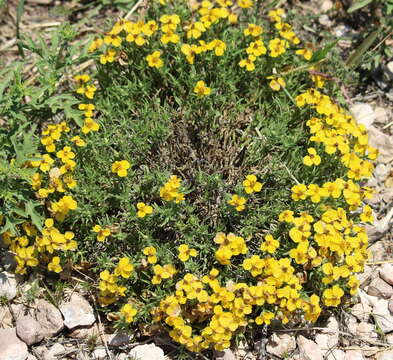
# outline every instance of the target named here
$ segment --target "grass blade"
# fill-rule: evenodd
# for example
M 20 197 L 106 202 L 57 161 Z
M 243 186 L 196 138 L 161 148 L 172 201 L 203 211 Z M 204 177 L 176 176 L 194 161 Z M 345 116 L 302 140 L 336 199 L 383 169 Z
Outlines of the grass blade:
M 349 13 L 355 12 L 356 11 L 368 5 L 374 1 L 375 0 L 361 0 L 363 1 L 358 1 L 353 4 L 347 11 Z
M 24 58 L 25 58 L 25 56 L 23 48 L 20 42 L 20 23 L 24 10 L 25 0 L 20 0 L 18 4 L 17 10 L 16 23 L 16 32 L 17 44 L 20 55 Z
M 380 33 L 382 29 L 377 29 L 370 33 L 357 49 L 349 56 L 346 62 L 347 67 L 348 66 L 355 66 L 355 67 L 359 65 L 363 56 L 372 45 Z

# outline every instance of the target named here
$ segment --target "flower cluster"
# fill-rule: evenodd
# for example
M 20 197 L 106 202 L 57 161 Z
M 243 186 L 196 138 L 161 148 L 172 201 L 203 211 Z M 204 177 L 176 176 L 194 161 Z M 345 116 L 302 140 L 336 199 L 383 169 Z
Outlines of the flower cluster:
M 179 189 L 181 185 L 181 179 L 176 176 L 177 175 L 172 175 L 167 183 L 165 183 L 163 187 L 160 188 L 160 196 L 163 200 L 168 201 L 174 201 L 177 203 L 179 203 L 184 200 L 185 196 L 185 194 L 179 191 Z
M 254 175 L 247 175 L 245 180 L 243 182 L 243 187 L 246 194 L 248 195 L 259 192 L 262 190 L 264 184 L 259 182 L 258 181 L 256 176 Z M 243 196 L 240 196 L 236 194 L 233 194 L 230 199 L 227 203 L 232 206 L 239 212 L 245 210 L 246 206 L 247 198 Z
M 99 297 L 98 297 L 100 304 L 104 306 L 112 304 L 116 302 L 120 297 L 124 297 L 127 290 L 127 287 L 121 284 L 121 280 L 130 278 L 134 270 L 134 266 L 130 262 L 128 258 L 124 257 L 119 260 L 119 261 L 117 266 L 111 274 L 108 270 L 105 270 L 100 273 L 99 291 Z M 129 311 L 128 318 L 131 322 L 131 314 Z

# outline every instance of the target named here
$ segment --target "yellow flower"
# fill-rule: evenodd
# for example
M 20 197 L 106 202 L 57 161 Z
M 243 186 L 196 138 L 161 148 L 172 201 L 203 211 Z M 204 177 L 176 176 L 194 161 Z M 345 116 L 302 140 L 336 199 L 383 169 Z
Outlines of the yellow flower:
M 111 45 L 115 47 L 120 47 L 122 42 L 122 41 L 121 37 L 116 34 L 112 33 L 110 33 L 104 36 L 104 43 L 108 45 Z
M 92 230 L 97 233 L 97 241 L 102 242 L 106 239 L 106 237 L 110 236 L 111 233 L 109 229 L 108 228 L 102 229 L 100 225 L 95 225 Z
M 303 159 L 303 164 L 307 166 L 318 165 L 321 163 L 321 159 L 319 155 L 317 153 L 315 149 L 316 148 L 308 148 L 307 150 L 309 155 L 305 156 Z
M 117 51 L 113 49 L 109 49 L 108 51 L 100 56 L 100 63 L 103 64 L 110 63 L 114 62 L 117 56 Z
M 237 211 L 243 211 L 245 208 L 245 204 L 247 200 L 246 198 L 237 195 L 237 194 L 233 194 L 232 197 L 228 202 L 229 205 L 234 206 Z
M 291 188 L 292 194 L 292 199 L 296 201 L 301 200 L 303 200 L 307 198 L 307 186 L 303 184 L 297 184 L 299 185 L 295 185 Z
M 266 78 L 271 80 L 269 84 L 270 88 L 274 91 L 278 91 L 282 88 L 285 88 L 286 84 L 284 79 L 281 77 L 270 76 Z
M 247 59 L 243 59 L 239 61 L 239 66 L 243 68 L 244 66 L 246 69 L 246 70 L 251 72 L 251 71 L 255 70 L 255 66 L 254 61 L 256 60 L 256 56 L 252 55 L 249 55 Z
M 257 57 L 266 54 L 267 50 L 261 40 L 259 40 L 257 41 L 251 42 L 249 46 L 246 50 L 246 52 L 247 54 L 256 56 Z
M 194 64 L 195 56 L 198 52 L 199 50 L 198 46 L 194 45 L 184 44 L 181 47 L 181 52 L 185 55 L 187 60 L 189 64 Z
M 331 288 L 326 289 L 323 293 L 323 296 L 324 302 L 326 306 L 338 306 L 341 302 L 341 298 L 344 294 L 344 292 L 339 286 L 335 285 Z
M 76 146 L 81 147 L 82 147 L 86 146 L 86 142 L 78 136 L 75 136 L 71 138 L 70 141 L 74 142 Z
M 190 249 L 187 244 L 181 244 L 178 248 L 179 253 L 178 258 L 183 262 L 187 261 L 190 257 L 195 257 L 198 255 L 198 251 L 194 249 Z
M 278 240 L 274 239 L 272 235 L 269 234 L 265 236 L 265 241 L 262 243 L 261 244 L 260 249 L 271 254 L 273 254 L 279 246 L 280 244 Z
M 215 39 L 210 42 L 210 46 L 212 47 L 214 51 L 216 56 L 222 56 L 224 53 L 227 47 L 225 43 L 225 42 L 222 41 L 217 39 Z
M 361 214 L 360 213 L 360 218 L 362 222 L 367 222 L 371 223 L 374 221 L 373 212 L 372 214 L 372 209 L 369 205 L 365 205 Z
M 154 275 L 151 281 L 153 285 L 154 284 L 159 284 L 165 279 L 171 278 L 177 272 L 173 265 L 169 264 L 163 266 L 159 265 L 156 265 L 153 267 Z
M 249 8 L 253 6 L 253 0 L 238 0 L 237 2 L 239 6 L 239 7 L 244 8 L 244 9 Z
M 197 82 L 194 88 L 194 93 L 197 94 L 198 97 L 201 97 L 209 95 L 211 92 L 211 88 L 206 86 L 205 82 L 201 80 Z
M 161 41 L 163 44 L 174 43 L 174 44 L 178 43 L 180 39 L 178 34 L 171 30 L 168 31 L 163 33 L 162 38 L 161 36 Z
M 268 45 L 270 52 L 270 56 L 274 58 L 279 56 L 285 52 L 287 47 L 289 46 L 287 41 L 280 39 L 276 38 L 269 41 L 269 45 Z
M 160 17 L 160 21 L 162 24 L 161 28 L 164 33 L 166 33 L 175 30 L 177 26 L 180 22 L 180 18 L 177 14 L 173 14 L 171 15 L 164 15 Z
M 133 322 L 134 318 L 137 313 L 137 309 L 133 308 L 131 304 L 126 304 L 121 308 L 120 312 L 122 316 L 123 315 L 126 322 L 129 323 Z
M 127 171 L 130 167 L 131 166 L 129 162 L 126 160 L 123 160 L 119 161 L 115 161 L 112 165 L 111 169 L 112 173 L 116 173 L 119 177 L 123 177 L 127 176 Z
M 98 131 L 100 127 L 100 125 L 91 118 L 85 118 L 84 126 L 82 128 L 82 132 L 85 134 L 89 133 L 91 131 Z
M 247 175 L 245 180 L 243 181 L 243 185 L 247 194 L 250 194 L 254 192 L 260 192 L 263 186 L 263 184 L 257 181 L 257 177 L 254 175 Z
M 62 271 L 62 267 L 60 265 L 60 258 L 58 256 L 54 256 L 51 261 L 48 265 L 48 270 L 51 271 L 58 273 L 60 273 Z
M 282 222 L 286 222 L 290 223 L 293 222 L 294 218 L 294 212 L 290 210 L 285 210 L 279 214 L 279 221 Z
M 262 34 L 263 29 L 261 28 L 263 27 L 253 24 L 248 24 L 248 26 L 244 31 L 244 35 L 247 36 L 252 35 L 250 36 L 257 37 Z
M 160 51 L 155 51 L 151 54 L 146 56 L 146 60 L 148 61 L 148 65 L 151 67 L 159 68 L 163 66 L 163 62 L 161 58 L 160 59 L 161 53 Z
M 263 269 L 265 266 L 265 261 L 262 259 L 257 255 L 252 255 L 251 258 L 248 258 L 244 260 L 242 265 L 243 269 L 249 271 L 253 277 L 255 277 L 263 273 Z
M 197 22 L 191 24 L 185 27 L 185 29 L 187 32 L 187 37 L 188 39 L 193 38 L 198 39 L 204 31 L 206 31 L 206 29 L 202 22 L 197 21 Z
M 157 262 L 157 258 L 156 254 L 157 252 L 155 248 L 151 246 L 150 246 L 143 248 L 143 254 L 147 256 L 148 257 L 147 260 L 149 264 L 154 264 Z
M 270 312 L 266 311 L 263 312 L 263 313 L 256 318 L 255 317 L 255 322 L 257 325 L 261 325 L 264 324 L 268 325 L 270 324 L 272 319 L 274 318 L 274 314 Z
M 118 276 L 120 275 L 121 276 L 124 278 L 128 279 L 131 275 L 131 274 L 134 270 L 134 266 L 130 263 L 128 258 L 124 257 L 120 259 L 118 265 L 115 269 L 114 273 Z
M 137 206 L 138 211 L 137 212 L 137 216 L 140 218 L 142 218 L 149 214 L 150 214 L 153 212 L 153 208 L 151 206 L 147 205 L 146 204 L 142 202 L 138 202 L 136 206 Z
M 61 159 L 63 163 L 67 162 L 67 160 L 76 158 L 75 157 L 75 153 L 74 153 L 71 151 L 71 147 L 67 146 L 66 146 L 61 150 L 56 153 L 57 158 Z
M 101 38 L 98 38 L 94 39 L 90 45 L 88 50 L 89 52 L 93 52 L 99 49 L 103 44 L 103 40 Z
M 142 28 L 142 32 L 147 36 L 151 36 L 158 30 L 158 26 L 155 20 L 149 20 Z

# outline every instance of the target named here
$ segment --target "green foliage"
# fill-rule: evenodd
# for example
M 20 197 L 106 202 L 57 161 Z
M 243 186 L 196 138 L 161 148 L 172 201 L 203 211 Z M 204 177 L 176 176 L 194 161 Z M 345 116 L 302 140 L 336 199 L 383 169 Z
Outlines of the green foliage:
M 24 78 L 23 71 L 26 64 L 24 60 L 14 63 L 0 72 L 0 118 L 4 122 L 0 129 L 0 198 L 0 214 L 4 216 L 4 224 L 1 231 L 10 231 L 14 233 L 18 233 L 16 225 L 30 220 L 38 229 L 42 229 L 43 213 L 42 202 L 38 201 L 30 187 L 31 178 L 36 170 L 25 166 L 30 161 L 41 160 L 34 155 L 38 153 L 38 141 L 36 131 L 44 122 L 52 121 L 57 117 L 62 116 L 67 119 L 80 123 L 80 113 L 74 109 L 79 100 L 72 94 L 64 91 L 59 91 L 59 83 L 63 80 L 71 66 L 79 64 L 87 59 L 87 49 L 82 47 L 82 42 L 70 43 L 76 36 L 70 24 L 64 24 L 53 32 L 50 45 L 40 35 L 36 42 L 24 35 L 19 36 L 19 44 L 22 49 L 29 51 L 30 56 L 36 55 L 35 64 L 39 74 L 33 83 Z M 18 9 L 18 18 L 22 15 L 23 7 L 22 1 Z
M 393 56 L 393 49 L 385 42 L 392 35 L 393 27 L 393 0 L 363 0 L 361 1 L 355 1 L 352 6 L 348 9 L 348 13 L 354 13 L 356 16 L 356 12 L 362 10 L 369 11 L 372 19 L 372 23 L 377 25 L 370 28 L 365 29 L 362 43 L 353 51 L 346 61 L 347 65 L 357 67 L 360 65 L 364 70 L 372 71 L 378 68 L 385 60 Z

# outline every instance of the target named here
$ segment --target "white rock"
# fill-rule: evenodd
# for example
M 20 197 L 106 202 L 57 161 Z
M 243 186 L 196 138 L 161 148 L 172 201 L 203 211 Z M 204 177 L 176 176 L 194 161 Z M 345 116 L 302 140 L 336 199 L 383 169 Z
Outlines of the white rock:
M 389 136 L 372 126 L 368 130 L 369 140 L 369 144 L 379 150 L 379 154 L 378 159 L 379 162 L 388 163 L 393 160 L 393 141 L 390 136 Z
M 388 305 L 388 300 L 383 299 L 379 299 L 374 306 L 373 312 L 375 321 L 383 332 L 386 333 L 393 331 L 393 317 L 389 310 Z
M 139 360 L 164 360 L 164 351 L 160 348 L 158 347 L 154 344 L 146 344 L 142 345 L 139 345 L 134 348 L 129 352 L 129 356 L 133 357 Z
M 266 348 L 267 352 L 282 358 L 292 353 L 296 348 L 296 341 L 294 337 L 290 335 L 285 333 L 281 334 L 274 333 L 269 339 Z
M 41 341 L 43 337 L 41 326 L 33 317 L 29 316 L 24 316 L 16 320 L 16 328 L 17 334 L 21 340 L 25 342 L 27 345 L 31 345 Z
M 23 304 L 19 303 L 17 304 L 13 303 L 10 305 L 11 311 L 12 313 L 14 318 L 18 318 L 24 315 L 25 313 L 26 308 Z
M 243 358 L 247 359 L 249 356 L 251 350 L 247 343 L 244 341 L 240 341 L 236 349 L 235 357 L 238 358 Z
M 329 27 L 332 25 L 332 21 L 330 19 L 328 15 L 324 14 L 323 14 L 319 16 L 318 20 L 320 24 L 324 26 Z
M 7 272 L 1 272 L 0 275 L 0 297 L 3 297 L 10 301 L 11 300 L 15 298 L 17 294 L 17 281 L 15 275 L 11 273 Z
M 37 358 L 33 355 L 29 353 L 27 359 L 25 360 L 37 360 Z
M 353 315 L 360 321 L 362 321 L 367 322 L 370 316 L 370 314 L 372 310 L 368 303 L 366 302 L 362 302 L 355 304 L 350 310 L 352 315 Z
M 385 108 L 381 107 L 377 107 L 374 109 L 374 113 L 376 118 L 376 122 L 379 123 L 385 124 L 387 122 L 388 118 L 388 114 Z
M 359 296 L 361 303 L 369 305 L 372 309 L 378 301 L 379 300 L 377 297 L 368 295 L 366 292 L 361 289 L 358 290 L 358 296 Z
M 393 350 L 387 350 L 389 351 L 384 351 L 377 354 L 375 359 L 378 360 L 392 360 L 393 358 Z
M 94 350 L 92 354 L 94 359 L 97 360 L 103 360 L 107 359 L 108 355 L 105 348 L 98 348 Z
M 329 360 L 344 360 L 345 353 L 341 350 L 335 349 L 339 342 L 339 326 L 337 321 L 333 315 L 328 319 L 326 329 L 322 330 L 322 333 L 318 333 L 315 337 L 315 341 L 321 350 L 324 355 L 324 359 Z
M 28 350 L 27 345 L 23 342 L 17 337 L 15 328 L 8 328 L 4 329 L 0 329 L 0 360 L 25 360 L 28 356 Z
M 326 12 L 332 9 L 334 5 L 332 1 L 330 0 L 323 0 L 321 4 L 320 10 L 322 11 L 320 12 Z
M 215 357 L 213 358 L 216 360 L 236 360 L 236 358 L 233 352 L 229 349 L 225 349 L 224 351 L 215 351 L 214 354 Z
M 55 306 L 48 302 L 42 299 L 37 301 L 36 306 L 37 310 L 36 315 L 37 320 L 41 326 L 42 334 L 45 338 L 49 338 L 54 336 L 58 334 L 64 327 L 63 320 L 62 316 L 60 312 Z
M 374 279 L 373 279 L 369 286 L 368 287 L 367 293 L 372 296 L 381 297 L 385 299 L 389 299 L 393 294 L 393 287 L 379 277 Z
M 387 263 L 383 264 L 382 265 L 380 268 L 379 274 L 382 279 L 388 283 L 388 284 L 393 285 L 393 264 Z
M 82 297 L 77 294 L 73 294 L 69 302 L 64 303 L 60 305 L 60 310 L 64 318 L 64 325 L 69 329 L 73 329 L 80 326 L 88 326 L 92 325 L 95 321 L 95 317 L 93 309 L 89 303 Z
M 368 130 L 372 124 L 373 124 L 375 120 L 375 116 L 374 111 L 371 105 L 364 103 L 359 103 L 350 107 L 350 111 L 358 124 L 363 124 Z
M 347 350 L 345 356 L 345 360 L 365 360 L 364 356 L 363 355 L 361 350 Z
M 391 297 L 388 302 L 388 308 L 391 314 L 393 314 L 393 297 Z
M 388 344 L 393 345 L 393 334 L 388 334 L 385 336 L 385 340 Z
M 323 359 L 323 353 L 317 344 L 313 341 L 306 338 L 301 335 L 297 337 L 297 343 L 299 348 L 300 358 L 303 360 L 319 360 Z
M 388 69 L 392 74 L 393 72 L 393 61 L 389 61 L 391 62 L 387 63 L 387 65 L 386 65 Z
M 356 276 L 360 282 L 361 285 L 368 282 L 374 275 L 375 277 L 375 272 L 372 266 L 366 265 L 365 264 L 364 270 L 362 273 L 356 274 Z
M 348 316 L 346 322 L 348 332 L 352 334 L 352 335 L 356 335 L 357 331 L 357 326 L 358 324 L 356 318 L 353 316 Z
M 85 327 L 77 328 L 70 332 L 67 336 L 75 339 L 86 340 L 93 338 L 96 338 L 96 343 L 101 343 L 101 337 L 104 333 L 104 331 L 103 326 L 99 325 L 96 323 L 89 327 Z
M 326 331 L 324 329 L 323 332 L 325 332 L 329 335 L 329 338 L 327 344 L 330 347 L 336 347 L 339 342 L 339 331 L 340 331 L 338 322 L 334 316 L 331 316 L 327 321 L 326 327 Z
M 56 343 L 48 350 L 43 353 L 43 360 L 57 360 L 63 356 L 60 355 L 66 351 L 65 347 L 59 343 Z
M 374 174 L 379 182 L 383 182 L 389 174 L 392 167 L 387 164 L 380 163 L 375 167 Z
M 357 327 L 357 336 L 361 338 L 369 338 L 376 339 L 379 337 L 378 336 L 374 330 L 374 325 L 369 323 L 361 322 L 360 322 Z

